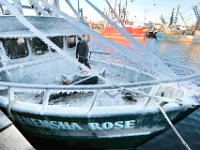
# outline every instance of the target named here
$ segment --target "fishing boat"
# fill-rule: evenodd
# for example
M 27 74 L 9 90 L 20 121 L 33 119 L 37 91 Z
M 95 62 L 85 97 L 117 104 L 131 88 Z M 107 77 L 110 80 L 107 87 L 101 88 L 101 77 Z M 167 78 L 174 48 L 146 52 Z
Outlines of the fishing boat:
M 171 123 L 176 124 L 198 108 L 200 104 L 199 98 L 200 95 L 199 90 L 192 81 L 200 76 L 200 71 L 180 65 L 162 61 L 157 58 L 155 63 L 148 60 L 144 53 L 138 51 L 131 55 L 129 50 L 120 54 L 122 58 L 123 54 L 135 56 L 134 61 L 132 60 L 125 62 L 109 52 L 106 52 L 109 46 L 114 49 L 116 53 L 127 49 L 106 39 L 92 30 L 87 26 L 74 20 L 74 19 L 43 1 L 40 1 L 43 5 L 52 9 L 60 17 L 48 16 L 33 16 L 25 17 L 11 4 L 7 0 L 2 0 L 3 5 L 15 16 L 9 15 L 4 15 L 0 16 L 1 27 L 0 30 L 0 62 L 1 66 L 0 71 L 0 108 L 12 121 L 19 130 L 36 149 L 112 149 L 135 148 L 145 143 L 169 128 Z M 68 37 L 72 38 L 73 34 L 75 38 L 87 34 L 91 35 L 89 45 L 93 51 L 89 61 L 92 69 L 89 69 L 75 59 L 75 47 L 67 45 Z M 103 40 L 104 45 L 98 45 Z M 142 59 L 138 58 L 140 53 Z
M 136 22 L 132 21 L 131 22 L 128 18 L 127 6 L 128 4 L 126 0 L 124 6 L 121 5 L 121 0 L 119 4 L 118 3 L 119 8 L 119 12 L 117 14 L 116 11 L 116 0 L 115 3 L 114 9 L 111 7 L 110 2 L 107 1 L 109 8 L 108 13 L 104 13 L 108 15 L 108 17 L 112 16 L 111 19 L 123 29 L 127 31 L 130 35 L 136 38 L 140 38 L 145 36 L 146 33 L 150 26 L 149 24 L 137 24 Z M 120 33 L 116 28 L 109 24 L 106 25 L 98 31 L 98 32 L 106 37 L 111 38 L 115 37 L 116 38 L 123 38 L 123 34 Z
M 169 29 L 165 30 L 166 31 L 156 33 L 156 38 L 159 40 L 163 40 L 177 42 L 184 42 L 189 43 L 187 42 L 192 43 L 190 42 L 195 43 L 199 43 L 200 41 L 200 37 L 198 33 L 197 32 L 199 31 L 190 31 L 186 30 L 174 29 Z
M 132 26 L 126 24 L 126 26 L 125 27 L 129 34 L 134 37 L 144 37 L 144 36 L 146 33 L 149 27 L 150 26 L 134 26 L 130 25 Z M 107 37 L 115 37 L 119 38 L 123 36 L 116 30 L 116 29 L 111 26 L 106 27 L 104 30 L 101 30 L 101 34 Z
M 198 26 L 198 21 L 197 19 L 196 27 L 191 27 L 186 24 L 185 20 L 182 15 L 183 14 L 179 13 L 180 8 L 180 4 L 177 8 L 176 16 L 174 13 L 175 12 L 175 8 L 172 9 L 172 14 L 170 18 L 170 22 L 169 25 L 167 25 L 165 20 L 161 14 L 161 18 L 160 16 L 164 28 L 160 31 L 156 33 L 156 38 L 159 40 L 163 40 L 176 42 L 195 43 L 199 43 L 200 41 L 200 35 L 198 30 L 196 30 Z M 178 18 L 178 14 L 180 15 L 182 20 L 183 20 L 184 24 L 184 27 L 183 25 L 179 25 L 177 24 Z M 198 15 L 197 18 L 198 20 Z

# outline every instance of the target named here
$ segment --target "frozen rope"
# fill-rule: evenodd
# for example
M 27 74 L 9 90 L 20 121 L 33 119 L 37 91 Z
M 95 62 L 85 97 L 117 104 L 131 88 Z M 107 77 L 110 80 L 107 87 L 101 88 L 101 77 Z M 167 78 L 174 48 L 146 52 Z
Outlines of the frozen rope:
M 177 99 L 168 98 L 160 96 L 154 96 L 147 94 L 144 92 L 140 90 L 141 91 L 137 90 L 139 91 L 134 91 L 132 92 L 136 94 L 140 97 L 148 97 L 148 100 L 146 104 L 144 105 L 147 106 L 151 99 L 159 100 L 165 102 L 172 103 L 176 103 L 184 106 L 188 108 L 193 108 L 193 105 L 189 105 L 185 103 L 180 101 Z
M 6 108 L 8 109 L 6 109 L 8 114 L 8 115 L 10 119 L 14 121 L 14 118 L 11 112 L 11 108 L 13 104 L 14 105 L 18 100 L 19 99 L 15 99 L 11 101 L 9 99 L 9 102 Z
M 186 148 L 187 150 L 191 150 L 191 148 L 189 146 L 184 140 L 176 129 L 172 123 L 163 109 L 157 102 L 153 102 L 160 110 L 163 115 L 168 123 L 171 127 L 175 133 L 182 143 Z

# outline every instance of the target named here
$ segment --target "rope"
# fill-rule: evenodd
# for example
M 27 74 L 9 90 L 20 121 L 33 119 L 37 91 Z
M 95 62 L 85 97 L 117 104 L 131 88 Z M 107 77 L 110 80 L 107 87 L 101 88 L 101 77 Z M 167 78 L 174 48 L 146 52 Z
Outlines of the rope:
M 14 121 L 15 119 L 13 116 L 11 112 L 11 108 L 13 104 L 14 105 L 18 100 L 19 99 L 15 99 L 11 101 L 10 100 L 6 108 L 8 109 L 6 109 L 8 114 L 8 115 L 10 119 Z
M 135 91 L 135 93 L 139 95 L 136 96 L 141 97 L 148 97 L 148 100 L 146 104 L 144 105 L 147 106 L 151 99 L 159 100 L 162 101 L 172 103 L 177 103 L 184 106 L 188 108 L 193 108 L 193 105 L 190 105 L 182 102 L 177 99 L 167 98 L 160 96 L 152 96 L 148 94 L 147 94 L 144 92 L 140 90 L 141 91 Z
M 105 93 L 111 97 L 115 97 L 116 96 L 119 94 L 120 94 L 120 90 L 118 91 L 116 92 L 118 93 L 112 94 L 108 92 L 110 91 L 105 91 Z
M 189 146 L 184 140 L 176 129 L 172 123 L 163 109 L 158 103 L 154 102 L 153 102 L 160 110 L 163 115 L 168 123 L 171 127 L 181 142 L 185 147 L 187 150 L 191 150 L 191 148 Z

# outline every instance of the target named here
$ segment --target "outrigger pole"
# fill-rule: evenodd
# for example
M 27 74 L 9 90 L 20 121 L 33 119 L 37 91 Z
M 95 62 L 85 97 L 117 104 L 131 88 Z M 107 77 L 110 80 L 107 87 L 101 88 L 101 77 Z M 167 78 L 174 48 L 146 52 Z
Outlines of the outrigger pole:
M 79 14 L 72 5 L 70 1 L 71 0 L 65 0 L 65 1 L 74 13 L 78 19 Z

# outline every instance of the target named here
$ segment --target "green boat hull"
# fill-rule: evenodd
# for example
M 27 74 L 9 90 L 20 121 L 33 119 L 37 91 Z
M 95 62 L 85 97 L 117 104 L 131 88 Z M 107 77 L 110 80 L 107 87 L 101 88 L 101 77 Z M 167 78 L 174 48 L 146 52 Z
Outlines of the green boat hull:
M 144 114 L 140 113 L 134 114 L 113 115 L 109 116 L 99 117 L 98 116 L 89 118 L 79 117 L 78 116 L 73 118 L 65 116 L 48 116 L 44 115 L 18 112 L 12 111 L 13 122 L 20 131 L 36 149 L 53 149 L 51 150 L 75 149 L 128 149 L 126 148 L 134 149 L 150 140 L 164 131 L 169 128 L 169 126 L 166 120 L 160 112 L 148 113 Z M 195 107 L 195 108 L 171 110 L 167 114 L 172 122 L 175 124 L 184 118 L 199 107 Z

